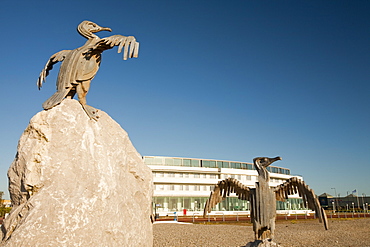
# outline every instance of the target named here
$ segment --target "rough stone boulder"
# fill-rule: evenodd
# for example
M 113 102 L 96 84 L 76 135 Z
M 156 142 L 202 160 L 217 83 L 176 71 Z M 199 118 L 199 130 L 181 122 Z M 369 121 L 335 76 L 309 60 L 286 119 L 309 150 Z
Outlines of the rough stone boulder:
M 42 111 L 35 115 L 19 140 L 17 155 L 8 172 L 10 196 L 14 207 L 2 226 L 2 241 L 0 246 L 152 246 L 153 242 L 152 226 L 150 218 L 151 212 L 152 188 L 152 172 L 143 162 L 141 156 L 134 148 L 126 132 L 104 112 L 99 111 L 99 121 L 90 120 L 78 102 L 66 99 L 59 105 L 47 111 Z

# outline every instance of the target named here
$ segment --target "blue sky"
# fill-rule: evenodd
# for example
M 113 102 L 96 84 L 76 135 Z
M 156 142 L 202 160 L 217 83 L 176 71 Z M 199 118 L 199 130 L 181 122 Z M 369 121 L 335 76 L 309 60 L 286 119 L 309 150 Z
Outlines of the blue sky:
M 88 104 L 105 111 L 127 131 L 136 149 L 143 155 L 156 155 L 233 160 L 250 162 L 257 156 L 280 156 L 284 159 L 275 164 L 290 169 L 293 174 L 301 174 L 317 194 L 338 192 L 341 196 L 356 189 L 359 194 L 370 195 L 370 84 L 370 1 L 195 1 L 191 0 L 161 1 L 66 1 L 3 1 L 0 9 L 2 54 L 0 62 L 2 97 L 0 153 L 0 191 L 7 191 L 7 170 L 15 156 L 18 139 L 33 115 L 42 110 L 41 104 L 54 93 L 58 66 L 53 69 L 41 91 L 37 90 L 36 81 L 41 70 L 50 56 L 60 50 L 77 48 L 86 42 L 75 30 L 82 20 L 91 20 L 100 25 L 112 28 L 113 32 L 98 32 L 100 38 L 116 34 L 135 36 L 140 43 L 139 58 L 122 61 L 122 54 L 117 54 L 117 48 L 104 52 L 101 66 L 87 97 Z

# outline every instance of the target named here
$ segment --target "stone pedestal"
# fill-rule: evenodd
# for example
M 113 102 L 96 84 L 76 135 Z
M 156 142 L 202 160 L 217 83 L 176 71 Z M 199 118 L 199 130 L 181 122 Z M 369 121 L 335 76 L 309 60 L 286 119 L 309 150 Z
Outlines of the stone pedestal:
M 152 174 L 150 169 L 144 164 L 141 156 L 134 148 L 126 132 L 104 112 L 99 111 L 100 117 L 98 121 L 91 121 L 77 101 L 66 99 L 59 105 L 47 111 L 40 112 L 32 118 L 29 125 L 20 138 L 17 155 L 8 172 L 9 182 L 9 190 L 14 208 L 2 225 L 2 239 L 1 246 L 152 246 L 153 242 L 151 216 L 152 186 Z

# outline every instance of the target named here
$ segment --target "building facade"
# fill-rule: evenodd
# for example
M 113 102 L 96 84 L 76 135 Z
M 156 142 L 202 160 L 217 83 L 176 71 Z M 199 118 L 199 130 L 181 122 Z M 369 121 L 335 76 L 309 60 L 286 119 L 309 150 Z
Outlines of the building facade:
M 238 180 L 249 187 L 254 188 L 257 181 L 258 183 L 258 175 L 252 163 L 232 161 L 204 159 L 152 156 L 143 156 L 144 162 L 152 169 L 154 186 L 153 205 L 153 211 L 160 215 L 169 215 L 175 212 L 179 215 L 185 212 L 199 212 L 203 211 L 205 203 L 214 187 L 219 181 L 230 177 Z M 216 206 L 215 211 L 221 211 L 225 213 L 232 213 L 236 211 L 249 212 L 249 202 L 238 199 L 235 194 L 230 194 L 232 195 Z M 269 165 L 268 169 L 270 173 L 270 186 L 273 187 L 283 183 L 292 176 L 289 169 Z M 277 210 L 304 210 L 302 200 L 296 195 L 291 197 L 285 202 L 277 202 Z M 300 179 L 303 177 L 296 176 Z

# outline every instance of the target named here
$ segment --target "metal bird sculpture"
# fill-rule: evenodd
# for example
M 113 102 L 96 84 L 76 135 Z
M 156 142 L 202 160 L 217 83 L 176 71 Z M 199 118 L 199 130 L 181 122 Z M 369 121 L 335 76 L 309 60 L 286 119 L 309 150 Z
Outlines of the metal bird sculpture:
M 77 92 L 79 101 L 85 111 L 91 119 L 97 120 L 98 117 L 96 109 L 86 104 L 86 95 L 89 90 L 91 81 L 95 76 L 99 68 L 103 51 L 113 48 L 114 46 L 118 46 L 118 54 L 124 47 L 123 55 L 123 59 L 127 61 L 127 58 L 138 57 L 139 44 L 133 36 L 114 35 L 106 38 L 99 38 L 95 33 L 102 31 L 113 31 L 109 28 L 105 27 L 101 27 L 95 23 L 90 21 L 84 21 L 79 24 L 77 29 L 80 35 L 88 39 L 86 43 L 81 47 L 71 50 L 63 50 L 52 55 L 47 62 L 37 81 L 37 85 L 39 90 L 55 63 L 62 62 L 56 83 L 57 87 L 57 92 L 44 102 L 42 106 L 46 110 L 50 109 L 62 102 L 63 98 L 73 98 Z
M 313 190 L 308 187 L 303 181 L 293 177 L 289 179 L 284 183 L 274 188 L 269 186 L 270 177 L 267 168 L 269 165 L 276 161 L 281 160 L 281 157 L 270 158 L 264 157 L 258 157 L 253 160 L 254 166 L 257 171 L 259 176 L 254 189 L 242 184 L 237 180 L 233 178 L 228 178 L 218 182 L 211 194 L 205 205 L 204 212 L 204 217 L 211 212 L 212 208 L 223 200 L 232 193 L 236 193 L 239 199 L 245 200 L 249 200 L 251 205 L 251 220 L 253 224 L 253 230 L 255 234 L 255 241 L 265 240 L 267 239 L 272 240 L 274 236 L 276 211 L 276 200 L 283 201 L 288 198 L 288 195 L 293 195 L 298 193 L 303 200 L 304 206 L 315 211 L 315 214 L 319 221 L 324 223 L 325 229 L 328 229 L 327 218 L 325 212 L 320 205 L 318 200 Z

